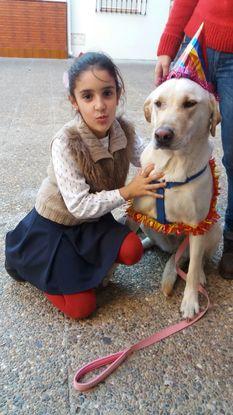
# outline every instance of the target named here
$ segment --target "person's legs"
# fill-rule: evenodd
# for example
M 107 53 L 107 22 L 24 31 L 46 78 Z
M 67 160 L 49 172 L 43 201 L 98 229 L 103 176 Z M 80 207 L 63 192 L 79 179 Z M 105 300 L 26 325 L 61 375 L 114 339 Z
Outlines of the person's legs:
M 57 308 L 65 314 L 70 317 L 76 319 L 80 319 L 88 317 L 96 308 L 96 295 L 93 289 L 83 292 L 67 295 L 53 295 L 46 293 L 45 295 L 50 302 Z M 130 232 L 123 241 L 119 250 L 118 255 L 116 262 L 127 265 L 132 265 L 138 262 L 141 258 L 143 253 L 143 249 L 142 244 L 140 239 L 134 232 Z
M 220 53 L 219 55 L 218 62 L 215 73 L 216 79 L 217 90 L 220 100 L 219 104 L 222 118 L 221 125 L 221 129 L 223 152 L 223 164 L 226 170 L 228 190 L 227 195 L 227 204 L 225 217 L 224 234 L 224 246 L 222 258 L 220 262 L 220 272 L 223 278 L 233 279 L 233 121 L 233 54 Z
M 102 281 L 101 286 L 104 288 L 108 285 L 109 281 L 112 277 L 118 265 L 118 264 L 131 265 L 135 264 L 136 263 L 141 259 L 143 252 L 143 248 L 142 243 L 140 239 L 134 232 L 130 232 L 125 238 L 122 243 L 120 247 L 116 261 L 112 266 L 108 272 L 106 276 Z
M 140 239 L 134 232 L 130 232 L 125 238 L 122 243 L 119 250 L 118 255 L 116 262 L 119 263 L 127 265 L 132 265 L 138 262 L 141 258 L 143 253 L 143 249 L 142 244 Z
M 219 59 L 216 74 L 217 89 L 220 100 L 219 104 L 222 118 L 221 127 L 222 138 L 223 154 L 223 164 L 226 170 L 228 185 L 228 196 L 224 230 L 233 232 L 233 121 L 232 123 L 233 117 L 233 54 L 225 54 L 221 53 Z
M 53 295 L 46 293 L 44 294 L 47 298 L 52 304 L 66 315 L 74 319 L 81 319 L 87 317 L 95 311 L 96 307 L 96 296 L 94 291 L 95 290 L 91 289 L 84 292 L 74 294 L 64 295 Z

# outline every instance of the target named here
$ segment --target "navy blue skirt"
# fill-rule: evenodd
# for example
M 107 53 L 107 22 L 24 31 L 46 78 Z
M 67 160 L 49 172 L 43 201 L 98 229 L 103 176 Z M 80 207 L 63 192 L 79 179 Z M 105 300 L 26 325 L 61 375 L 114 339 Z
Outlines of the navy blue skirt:
M 8 267 L 16 270 L 20 277 L 29 282 L 41 290 L 50 294 L 72 294 L 87 290 L 98 286 L 106 275 L 116 259 L 121 245 L 125 237 L 131 231 L 128 227 L 117 222 L 110 212 L 96 221 L 83 223 L 79 225 L 71 226 L 62 225 L 47 219 L 38 214 L 34 208 L 17 226 L 14 230 L 6 234 L 6 260 Z

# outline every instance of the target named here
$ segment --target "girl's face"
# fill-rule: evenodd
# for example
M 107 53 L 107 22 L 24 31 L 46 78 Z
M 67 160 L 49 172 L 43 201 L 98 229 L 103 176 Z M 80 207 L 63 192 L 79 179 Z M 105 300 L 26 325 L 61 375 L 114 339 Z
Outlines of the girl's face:
M 71 102 L 81 115 L 87 125 L 98 138 L 102 138 L 106 136 L 115 118 L 119 97 L 117 96 L 115 80 L 108 72 L 107 70 L 99 69 L 95 68 L 86 71 L 81 74 L 76 81 L 76 85 L 74 91 L 75 100 L 71 96 Z

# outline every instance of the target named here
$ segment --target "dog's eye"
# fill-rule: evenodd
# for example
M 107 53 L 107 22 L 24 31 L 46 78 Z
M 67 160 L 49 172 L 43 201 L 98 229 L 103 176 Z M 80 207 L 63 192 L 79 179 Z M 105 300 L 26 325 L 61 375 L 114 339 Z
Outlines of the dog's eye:
M 186 101 L 183 103 L 183 107 L 185 108 L 189 108 L 194 107 L 197 103 L 197 102 L 193 100 L 191 101 Z
M 161 100 L 160 102 L 159 100 L 155 102 L 155 106 L 158 108 L 160 108 L 162 104 L 161 105 Z

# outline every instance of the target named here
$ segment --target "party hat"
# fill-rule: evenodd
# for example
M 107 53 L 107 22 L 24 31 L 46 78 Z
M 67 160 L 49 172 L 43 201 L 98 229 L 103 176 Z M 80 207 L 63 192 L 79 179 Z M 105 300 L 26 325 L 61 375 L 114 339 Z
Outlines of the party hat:
M 202 23 L 197 31 L 181 55 L 175 63 L 172 69 L 169 73 L 166 79 L 179 78 L 183 77 L 188 78 L 200 84 L 203 88 L 208 90 L 209 92 L 214 93 L 214 86 L 209 82 L 208 73 L 208 64 L 206 54 L 206 49 L 204 31 L 204 23 Z

